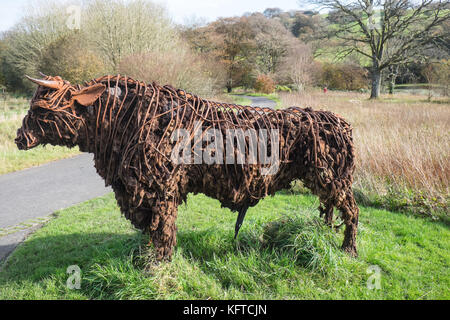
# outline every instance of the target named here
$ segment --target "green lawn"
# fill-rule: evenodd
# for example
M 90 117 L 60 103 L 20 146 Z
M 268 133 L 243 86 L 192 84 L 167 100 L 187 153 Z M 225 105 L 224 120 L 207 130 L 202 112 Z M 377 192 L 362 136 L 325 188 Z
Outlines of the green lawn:
M 220 208 L 219 202 L 201 195 L 190 196 L 186 205 L 180 206 L 178 224 L 178 242 L 172 263 L 153 263 L 151 247 L 146 246 L 147 238 L 133 228 L 120 214 L 112 194 L 58 212 L 56 217 L 35 233 L 12 254 L 0 272 L 0 299 L 282 299 L 450 299 L 450 231 L 444 223 L 410 215 L 362 207 L 358 237 L 359 257 L 353 260 L 338 249 L 342 240 L 342 232 L 337 234 L 325 227 L 317 217 L 317 200 L 313 196 L 279 192 L 275 197 L 267 198 L 249 210 L 237 241 L 233 240 L 235 214 Z M 69 276 L 66 271 L 69 265 L 78 265 L 82 272 L 80 290 L 68 289 L 65 284 Z M 374 268 L 380 268 L 380 289 L 368 289 L 367 282 Z
M 233 103 L 240 105 L 246 106 L 251 105 L 251 100 L 247 98 L 245 98 L 239 95 L 235 95 L 233 94 L 228 96 L 232 99 Z

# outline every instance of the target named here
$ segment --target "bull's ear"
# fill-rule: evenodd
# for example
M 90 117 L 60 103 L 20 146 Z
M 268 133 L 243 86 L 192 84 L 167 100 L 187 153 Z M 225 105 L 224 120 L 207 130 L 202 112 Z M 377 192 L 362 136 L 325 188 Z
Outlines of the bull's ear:
M 72 94 L 72 98 L 80 104 L 84 106 L 89 106 L 93 104 L 101 95 L 105 90 L 106 86 L 102 84 L 96 84 L 91 86 L 82 89 Z

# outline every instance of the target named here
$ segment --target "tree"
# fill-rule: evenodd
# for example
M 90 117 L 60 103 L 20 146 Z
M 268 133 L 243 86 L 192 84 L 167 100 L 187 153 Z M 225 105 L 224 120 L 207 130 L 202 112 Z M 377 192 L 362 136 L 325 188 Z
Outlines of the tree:
M 226 85 L 228 92 L 231 92 L 232 88 L 249 73 L 252 68 L 252 55 L 255 45 L 253 40 L 254 36 L 253 32 L 250 26 L 247 22 L 248 17 L 242 17 L 238 18 L 222 18 L 216 21 L 211 24 L 216 34 L 220 36 L 216 38 L 218 52 L 217 54 L 226 69 Z
M 254 34 L 249 22 L 249 16 L 242 17 L 228 18 L 223 18 L 215 21 L 204 26 L 194 24 L 190 26 L 182 28 L 182 36 L 190 45 L 195 52 L 209 56 L 211 60 L 215 61 L 215 65 L 213 73 L 217 73 L 216 71 L 222 70 L 225 80 L 219 76 L 219 83 L 223 82 L 229 93 L 233 87 L 241 85 L 248 87 L 252 85 L 253 80 L 252 78 L 254 69 L 255 53 L 255 47 Z
M 314 34 L 319 25 L 320 16 L 318 15 L 307 15 L 301 12 L 298 12 L 295 16 L 293 24 L 291 28 L 291 30 L 295 37 L 299 37 L 302 35 L 310 35 Z
M 290 47 L 293 41 L 297 41 L 293 36 L 279 21 L 267 18 L 263 15 L 259 13 L 255 13 L 248 18 L 248 22 L 254 34 L 256 61 L 259 73 L 265 74 L 269 74 L 277 72 L 281 64 L 283 59 L 288 53 Z
M 389 94 L 393 94 L 397 76 L 398 76 L 400 65 L 396 64 L 398 65 L 390 65 L 388 68 L 388 74 L 387 78 L 389 81 Z
M 268 18 L 273 18 L 279 16 L 283 11 L 279 8 L 268 8 L 264 10 L 263 14 Z
M 87 47 L 82 34 L 76 30 L 75 31 L 66 33 L 51 43 L 44 49 L 43 56 L 39 64 L 39 70 L 45 74 L 52 75 L 58 75 L 74 84 L 88 81 L 103 74 L 105 67 L 100 58 L 91 50 Z
M 3 57 L 1 53 L 6 49 L 6 46 L 3 40 L 0 40 L 0 88 L 4 88 L 6 85 L 6 80 L 4 74 L 3 67 L 2 69 L 3 63 Z
M 381 83 L 382 71 L 391 66 L 408 63 L 424 56 L 425 48 L 447 42 L 442 40 L 448 38 L 448 30 L 443 29 L 442 25 L 448 22 L 450 15 L 450 9 L 448 1 L 436 0 L 360 0 L 356 1 L 338 0 L 313 0 L 316 4 L 333 11 L 334 23 L 330 29 L 330 35 L 342 40 L 344 56 L 355 52 L 366 57 L 370 60 L 371 79 L 371 99 L 379 98 Z
M 285 59 L 283 66 L 283 72 L 288 78 L 289 83 L 294 83 L 298 91 L 302 91 L 306 85 L 310 84 L 315 80 L 314 77 L 316 73 L 317 73 L 315 69 L 316 65 L 314 64 L 313 57 L 310 46 L 299 42 L 290 48 L 288 56 Z
M 443 95 L 448 96 L 448 90 L 450 83 L 450 60 L 443 60 L 441 61 L 428 63 L 423 67 L 421 72 L 427 81 L 428 85 L 428 100 L 430 101 L 432 97 L 433 93 L 433 89 L 437 90 L 440 89 Z
M 33 87 L 30 81 L 24 79 L 25 73 L 32 76 L 38 74 L 41 61 L 46 47 L 64 33 L 68 30 L 65 24 L 67 17 L 65 13 L 65 7 L 56 3 L 51 3 L 46 7 L 30 7 L 26 15 L 14 26 L 3 34 L 3 43 L 4 47 L 0 53 L 2 62 L 0 67 L 5 78 L 5 82 L 8 89 L 15 91 L 19 90 L 25 92 L 30 92 Z
M 173 27 L 167 13 L 162 6 L 143 0 L 130 1 L 118 0 L 107 1 L 105 0 L 95 0 L 89 2 L 85 10 L 86 14 L 85 20 L 82 25 L 88 38 L 94 47 L 102 54 L 108 65 L 111 72 L 116 72 L 119 65 L 122 59 L 127 56 L 144 52 L 163 52 L 173 49 L 176 45 L 176 41 L 172 41 L 177 37 L 176 31 Z

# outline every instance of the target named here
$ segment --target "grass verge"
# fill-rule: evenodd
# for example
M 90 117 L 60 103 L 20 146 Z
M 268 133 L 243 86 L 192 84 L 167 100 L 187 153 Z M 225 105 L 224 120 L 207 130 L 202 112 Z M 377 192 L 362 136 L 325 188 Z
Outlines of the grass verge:
M 48 146 L 39 146 L 28 151 L 18 150 L 14 142 L 17 130 L 21 125 L 21 119 L 16 119 L 14 120 L 6 120 L 0 122 L 0 174 L 16 171 L 43 164 L 48 162 L 73 156 L 79 154 L 78 148 L 69 149 L 65 147 L 46 145 Z
M 445 224 L 427 219 L 378 209 L 362 207 L 358 237 L 359 257 L 353 260 L 339 250 L 342 234 L 331 231 L 318 220 L 316 197 L 280 192 L 274 197 L 266 198 L 256 207 L 249 210 L 238 240 L 233 240 L 235 214 L 220 208 L 219 202 L 201 195 L 190 196 L 186 205 L 180 206 L 178 225 L 178 242 L 172 262 L 155 264 L 152 259 L 152 250 L 146 246 L 147 238 L 133 228 L 120 214 L 112 194 L 60 211 L 57 216 L 23 243 L 10 257 L 0 270 L 0 299 L 314 299 L 450 299 L 450 276 L 448 270 L 450 263 L 450 231 Z M 81 290 L 69 290 L 65 284 L 69 276 L 66 272 L 69 265 L 78 265 L 81 270 Z M 374 271 L 379 269 L 380 289 L 369 289 L 367 284 L 378 278 Z
M 247 106 L 251 105 L 251 100 L 247 98 L 243 97 L 239 95 L 237 95 L 231 94 L 233 95 L 229 95 L 229 96 L 232 100 L 234 104 L 240 105 Z

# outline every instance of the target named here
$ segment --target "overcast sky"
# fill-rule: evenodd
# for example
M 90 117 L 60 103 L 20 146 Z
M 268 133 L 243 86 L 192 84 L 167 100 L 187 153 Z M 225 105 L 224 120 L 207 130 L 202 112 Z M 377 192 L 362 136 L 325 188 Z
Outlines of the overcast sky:
M 261 12 L 268 8 L 277 7 L 286 11 L 291 10 L 307 9 L 300 7 L 297 0 L 153 0 L 156 2 L 164 4 L 167 8 L 174 21 L 178 23 L 183 23 L 190 20 L 194 17 L 198 18 L 204 18 L 208 21 L 212 21 L 219 17 L 239 16 L 247 12 Z M 20 18 L 28 3 L 33 2 L 33 0 L 0 0 L 0 31 L 5 31 L 15 24 Z

